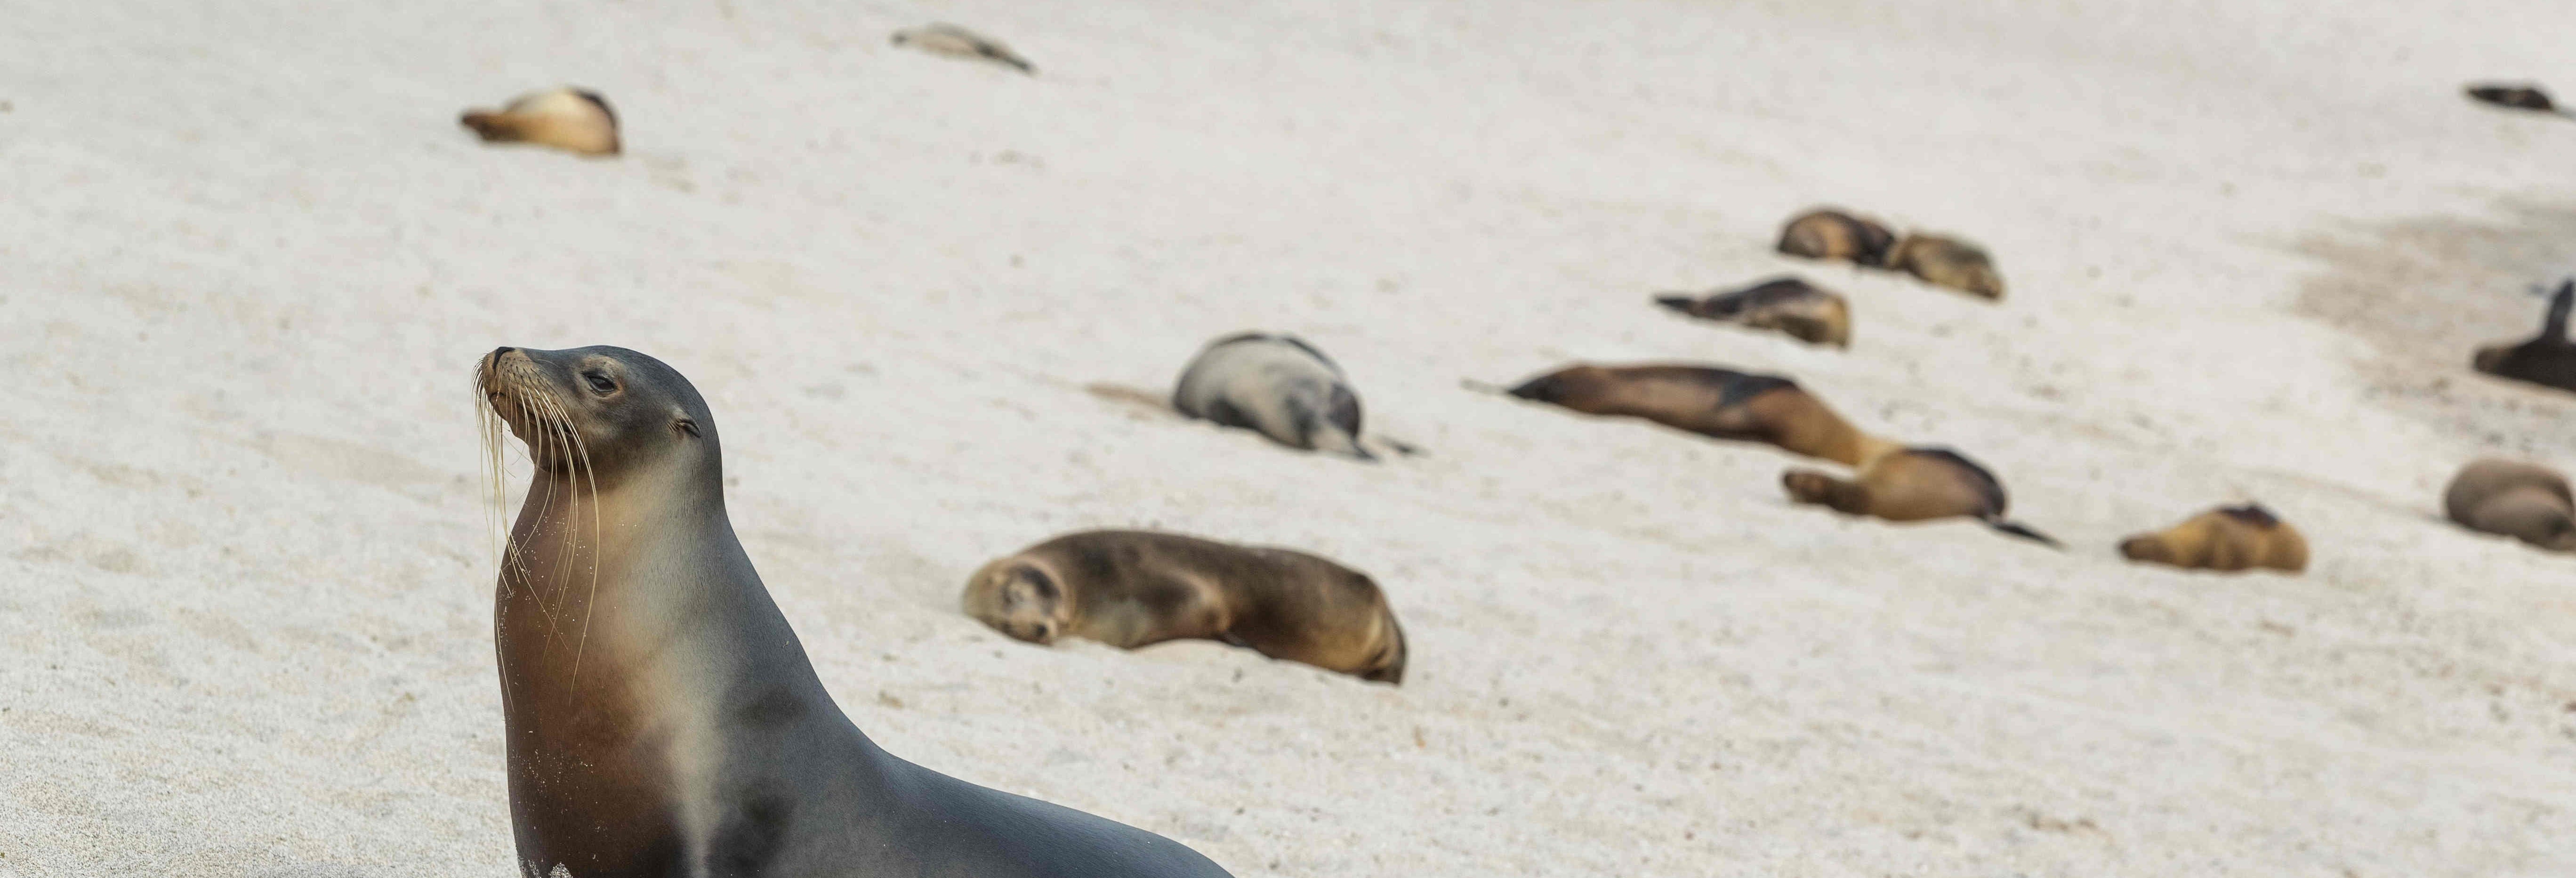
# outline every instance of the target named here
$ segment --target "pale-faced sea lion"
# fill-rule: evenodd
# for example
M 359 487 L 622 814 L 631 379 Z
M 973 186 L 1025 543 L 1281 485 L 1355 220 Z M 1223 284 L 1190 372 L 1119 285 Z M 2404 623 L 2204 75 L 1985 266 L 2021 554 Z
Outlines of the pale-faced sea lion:
M 1909 447 L 1879 455 L 1859 467 L 1854 479 L 1844 480 L 1819 471 L 1795 468 L 1783 473 L 1783 486 L 1795 502 L 1826 505 L 1840 512 L 1904 522 L 1956 517 L 1973 517 L 1999 531 L 2055 547 L 2059 542 L 2026 526 L 2005 519 L 2009 500 L 2001 483 L 1984 468 L 1949 448 Z
M 2135 535 L 2124 540 L 2119 547 L 2123 556 L 2133 560 L 2189 568 L 2229 571 L 2266 568 L 2295 573 L 2303 571 L 2308 559 L 2308 547 L 2299 531 L 2257 503 L 2210 510 L 2162 531 Z
M 1001 42 L 953 24 L 934 23 L 929 25 L 897 31 L 891 37 L 891 45 L 906 46 L 949 56 L 998 63 L 1034 75 L 1034 66 Z
M 2563 283 L 2551 298 L 2539 334 L 2523 343 L 2482 347 L 2473 357 L 2473 368 L 2482 373 L 2576 392 L 2576 345 L 2567 337 L 2571 305 L 2576 305 L 2576 277 Z
M 1712 321 L 1734 323 L 1757 329 L 1775 330 L 1810 343 L 1849 347 L 1851 322 L 1849 306 L 1843 296 L 1798 278 L 1786 276 L 1770 279 L 1736 291 L 1710 294 L 1701 299 L 1682 292 L 1657 296 L 1656 303 L 1686 315 Z
M 1915 233 L 1907 235 L 1895 244 L 1886 259 L 1886 268 L 1906 272 L 1934 285 L 1958 290 L 1989 299 L 2001 299 L 2005 292 L 2005 284 L 1990 257 L 1982 248 L 1962 240 L 1940 235 Z
M 1767 443 L 1794 453 L 1854 465 L 1900 446 L 1863 433 L 1789 378 L 1708 366 L 1669 364 L 1614 366 L 1576 364 L 1526 381 L 1503 392 L 1516 397 L 1557 405 L 1591 415 L 1635 417 L 1713 438 Z
M 2465 90 L 2466 96 L 2481 102 L 2507 108 L 2545 112 L 2555 112 L 2556 108 L 2550 96 L 2537 85 L 2528 83 L 2514 84 L 2490 83 L 2469 85 Z
M 1269 657 L 1300 662 L 1376 681 L 1400 684 L 1408 656 L 1404 634 L 1382 592 L 1370 577 L 1322 557 L 1286 549 L 1237 545 L 1171 533 L 1101 530 L 1062 535 L 986 564 L 969 579 L 961 599 L 966 613 L 1013 638 L 1046 645 L 1063 636 L 1083 637 L 1127 650 L 1176 639 L 1208 639 L 1249 648 Z
M 517 852 L 525 874 L 613 878 L 728 875 L 1155 876 L 1224 877 L 1226 871 L 1170 839 L 1070 809 L 973 785 L 904 761 L 877 747 L 837 708 L 740 544 L 726 514 L 719 434 L 707 404 L 681 374 L 651 357 L 613 346 L 547 351 L 503 347 L 480 360 L 475 383 L 488 403 L 487 452 L 498 463 L 501 423 L 526 443 L 535 470 L 524 507 L 510 530 L 496 593 L 495 634 L 504 703 L 510 807 Z
M 2518 461 L 2489 458 L 2472 461 L 2457 473 L 2445 491 L 2444 506 L 2448 519 L 2474 530 L 2509 536 L 2538 547 L 2558 551 L 2576 551 L 2576 496 L 2571 496 L 2569 482 L 2561 473 L 2540 465 Z
M 1888 228 L 1874 221 L 1831 208 L 1817 208 L 1795 217 L 1784 226 L 1776 248 L 1780 253 L 1816 259 L 1850 261 L 1863 266 L 1881 266 L 1895 237 Z
M 1221 425 L 1254 430 L 1281 444 L 1300 449 L 1328 451 L 1372 461 L 1377 457 L 1360 444 L 1362 414 L 1359 398 L 1336 365 L 1320 351 L 1295 336 L 1249 332 L 1222 337 L 1206 345 L 1184 370 L 1171 397 L 1174 409 L 1190 417 L 1208 420 Z
M 465 112 L 459 121 L 487 142 L 526 142 L 591 156 L 617 155 L 621 149 L 618 120 L 604 98 L 595 92 L 564 87 L 520 96 L 498 111 L 476 109 Z

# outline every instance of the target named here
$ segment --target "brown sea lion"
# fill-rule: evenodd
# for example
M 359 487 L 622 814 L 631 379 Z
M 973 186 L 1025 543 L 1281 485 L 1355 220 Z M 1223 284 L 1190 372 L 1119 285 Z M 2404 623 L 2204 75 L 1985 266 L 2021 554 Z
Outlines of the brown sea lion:
M 1655 301 L 1662 306 L 1696 318 L 1781 332 L 1809 343 L 1849 348 L 1851 329 L 1850 309 L 1844 296 L 1798 278 L 1785 276 L 1770 279 L 1733 292 L 1712 293 L 1700 299 L 1684 292 L 1659 295 Z
M 1863 266 L 1881 266 L 1896 236 L 1883 224 L 1832 208 L 1816 208 L 1793 218 L 1784 226 L 1777 247 L 1779 253 L 1815 259 L 1850 261 Z
M 2538 547 L 2558 551 L 2576 551 L 2576 496 L 2571 496 L 2569 481 L 2560 473 L 2547 467 L 2519 461 L 2487 458 L 2473 461 L 2462 468 L 2447 487 L 2444 498 L 2445 513 L 2450 520 L 2477 531 L 2510 536 Z
M 898 31 L 890 39 L 892 45 L 910 47 L 948 56 L 996 63 L 1016 69 L 1023 73 L 1034 75 L 1034 66 L 1003 43 L 953 24 L 935 23 Z
M 2123 556 L 2133 560 L 2189 568 L 2234 571 L 2265 567 L 2293 573 L 2302 572 L 2308 560 L 2308 548 L 2300 532 L 2257 503 L 2210 510 L 2162 531 L 2136 535 L 2126 539 L 2118 546 Z
M 565 87 L 519 96 L 499 111 L 476 109 L 465 112 L 459 121 L 487 142 L 523 142 L 556 148 L 588 156 L 617 155 L 621 149 L 618 119 L 603 97 L 595 92 Z
M 719 430 L 707 403 L 682 374 L 652 357 L 614 346 L 545 351 L 503 347 L 482 358 L 474 378 L 486 408 L 487 460 L 499 461 L 502 425 L 525 442 L 534 469 L 525 504 L 510 530 L 495 591 L 494 631 L 503 703 L 510 820 L 522 875 L 594 878 L 742 875 L 800 878 L 859 875 L 988 876 L 1024 878 L 1100 875 L 1218 878 L 1228 873 L 1176 841 L 1092 815 L 967 783 L 895 757 L 871 742 L 836 705 L 735 535 L 725 502 Z
M 1238 545 L 1170 533 L 1100 530 L 1061 535 L 987 564 L 970 577 L 961 599 L 967 614 L 1012 637 L 1045 645 L 1062 636 L 1082 637 L 1128 650 L 1175 639 L 1217 640 L 1254 650 L 1270 658 L 1296 661 L 1374 681 L 1400 684 L 1408 657 L 1403 631 L 1383 594 L 1370 577 L 1322 557 L 1286 549 Z
M 2001 483 L 1980 465 L 1945 447 L 1909 447 L 1882 454 L 1860 466 L 1854 479 L 1844 480 L 1816 470 L 1792 469 L 1783 473 L 1783 486 L 1795 502 L 1825 505 L 1845 514 L 1866 515 L 1901 522 L 1957 517 L 1972 517 L 2001 532 L 2057 547 L 2057 540 L 2005 518 L 2009 500 Z
M 1856 466 L 1899 445 L 1863 433 L 1789 378 L 1709 366 L 1666 364 L 1615 366 L 1577 364 L 1533 378 L 1503 392 L 1515 397 L 1553 404 L 1591 415 L 1635 417 L 1717 439 L 1767 443 L 1795 453 Z
M 2478 372 L 2564 390 L 2576 391 L 2576 344 L 2569 340 L 2568 328 L 2571 306 L 2576 304 L 2576 277 L 2563 283 L 2551 298 L 2540 331 L 2535 337 L 2519 343 L 2481 348 L 2474 354 L 2472 366 Z
M 1906 272 L 1930 284 L 1958 290 L 1989 299 L 2001 299 L 2005 292 L 2005 284 L 1988 254 L 1978 246 L 1952 237 L 1918 233 L 1907 235 L 1894 246 L 1886 259 L 1886 268 Z
M 2528 83 L 2514 84 L 2489 83 L 2472 85 L 2465 88 L 2466 95 L 2476 101 L 2507 108 L 2545 112 L 2555 112 L 2556 108 L 2550 96 L 2537 85 Z

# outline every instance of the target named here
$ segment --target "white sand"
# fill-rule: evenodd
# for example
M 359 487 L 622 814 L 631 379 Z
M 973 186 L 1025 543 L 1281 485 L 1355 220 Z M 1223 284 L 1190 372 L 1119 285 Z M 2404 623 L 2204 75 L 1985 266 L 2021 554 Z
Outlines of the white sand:
M 2576 91 L 2576 5 L 2537 0 L 2440 7 L 2391 0 L 1554 2 L 1004 3 L 772 0 L 214 4 L 98 1 L 18 3 L 0 34 L 0 805 L 0 875 L 446 876 L 511 874 L 469 365 L 490 346 L 630 345 L 686 371 L 724 425 L 734 522 L 845 710 L 887 748 L 945 772 L 1169 833 L 1242 875 L 2484 876 L 2576 874 L 2576 604 L 2571 562 L 2441 524 L 2436 492 L 2465 458 L 2499 450 L 2576 466 L 2571 398 L 2467 375 L 2469 345 L 2529 334 L 2541 309 L 2522 286 L 2576 263 L 2576 123 L 2468 105 L 2463 80 L 2530 75 Z M 1011 643 L 956 612 L 955 591 L 978 562 L 1069 528 L 1146 525 L 1320 551 L 1374 573 L 1405 617 L 1415 661 L 1398 690 L 1200 643 L 1131 653 Z M 1459 378 L 1507 381 L 1574 359 L 1699 359 L 1794 374 L 1869 429 L 1963 448 L 2008 481 L 2018 515 L 2074 544 L 2061 556 L 1960 523 L 1891 528 L 1784 503 L 1781 454 L 1469 394 Z M 1248 434 L 1135 414 L 1079 390 L 1093 380 L 1162 389 L 1204 339 L 1243 327 L 1298 331 L 1344 363 L 1380 426 L 1433 456 L 1375 467 L 1284 451 Z M 2002 306 L 1768 253 L 1779 220 L 1827 201 L 1990 244 L 2014 288 Z M 2309 532 L 2317 560 L 2306 577 L 2200 575 L 2124 565 L 2115 538 L 2252 497 Z M 1650 291 L 1738 283 L 1793 269 L 1848 292 L 1859 310 L 1849 354 L 1664 316 Z M 603 89 L 627 121 L 628 155 L 608 162 L 475 144 L 454 113 L 559 81 Z M 888 47 L 890 30 L 942 18 L 1001 36 L 1039 65 L 1038 78 Z

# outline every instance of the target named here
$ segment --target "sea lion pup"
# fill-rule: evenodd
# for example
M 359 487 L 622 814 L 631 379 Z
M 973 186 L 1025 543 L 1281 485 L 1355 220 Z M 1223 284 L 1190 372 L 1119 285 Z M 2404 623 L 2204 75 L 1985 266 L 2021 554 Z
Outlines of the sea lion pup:
M 1700 319 L 1738 324 L 1751 328 L 1778 331 L 1812 344 L 1824 344 L 1848 348 L 1850 341 L 1850 311 L 1844 296 L 1794 277 L 1784 276 L 1766 280 L 1744 289 L 1695 298 L 1685 293 L 1660 294 L 1655 301 L 1666 308 Z
M 1360 444 L 1362 406 L 1337 365 L 1311 345 L 1291 335 L 1248 332 L 1222 337 L 1206 345 L 1183 371 L 1171 398 L 1173 408 L 1186 416 L 1212 421 L 1220 425 L 1254 430 L 1278 443 L 1299 449 L 1335 452 L 1371 462 L 1378 458 Z
M 1882 265 L 1895 236 L 1882 224 L 1832 208 L 1817 208 L 1795 217 L 1785 225 L 1776 248 L 1780 253 L 1822 260 L 1842 260 L 1873 267 Z
M 2135 535 L 2120 542 L 2120 553 L 2131 560 L 2221 571 L 2239 571 L 2261 567 L 2295 573 L 2303 571 L 2308 559 L 2308 548 L 2300 532 L 2257 503 L 2210 510 L 2162 531 Z
M 1898 444 L 1864 434 L 1790 379 L 1780 376 L 1748 373 L 1710 366 L 1663 364 L 1612 366 L 1578 364 L 1533 378 L 1502 392 L 1519 398 L 1549 403 L 1593 415 L 1635 417 L 1713 438 L 1767 443 L 1794 453 L 1857 466 L 1871 458 L 1898 448 Z
M 1047 645 L 1062 636 L 1083 637 L 1127 650 L 1176 639 L 1216 640 L 1254 650 L 1270 658 L 1296 661 L 1374 681 L 1400 684 L 1407 659 L 1406 640 L 1389 604 L 1372 578 L 1322 557 L 1280 548 L 1244 546 L 1170 533 L 1098 529 L 1059 536 L 984 565 L 969 580 L 961 598 L 965 613 L 1016 639 Z
M 523 142 L 552 147 L 588 156 L 617 155 L 621 149 L 618 120 L 605 99 L 596 92 L 564 87 L 518 96 L 499 111 L 476 109 L 465 112 L 459 121 L 487 142 Z
M 2488 83 L 2484 84 L 2474 84 L 2465 88 L 2465 95 L 2474 100 L 2506 108 L 2545 112 L 2555 112 L 2556 108 L 2550 96 L 2536 84 L 2527 83 L 2515 84 Z
M 1962 291 L 1985 298 L 1999 300 L 2005 295 L 2005 285 L 1988 254 L 1976 245 L 1946 236 L 1916 233 L 1907 235 L 1895 245 L 1888 255 L 1886 267 L 1892 270 L 1907 272 L 1928 283 Z
M 511 818 L 523 873 L 615 878 L 685 875 L 839 876 L 864 875 L 1086 876 L 1129 875 L 1210 878 L 1228 873 L 1184 845 L 1096 816 L 967 783 L 897 758 L 873 744 L 834 703 L 735 535 L 726 513 L 719 432 L 707 404 L 682 375 L 651 357 L 613 346 L 547 351 L 502 347 L 480 359 L 475 384 L 487 403 L 486 452 L 497 473 L 503 424 L 525 443 L 535 468 L 524 507 L 510 530 L 496 590 L 494 629 L 503 700 Z
M 2482 373 L 2576 392 L 2576 345 L 2567 337 L 2571 306 L 2576 306 L 2576 277 L 2562 284 L 2551 298 L 2539 334 L 2521 343 L 2480 348 L 2473 357 L 2472 368 Z
M 2485 457 L 2465 465 L 2446 488 L 2444 503 L 2447 518 L 2473 530 L 2509 536 L 2538 547 L 2556 551 L 2576 551 L 2576 496 L 2571 496 L 2569 483 L 2561 473 L 2537 464 Z
M 943 55 L 999 63 L 1031 75 L 1035 72 L 1033 65 L 1001 42 L 953 24 L 935 23 L 926 26 L 896 31 L 891 38 L 891 45 L 908 46 Z
M 2009 502 L 2002 484 L 1980 465 L 1945 447 L 1909 447 L 1883 454 L 1860 466 L 1854 480 L 1843 480 L 1813 469 L 1790 469 L 1783 474 L 1783 486 L 1795 502 L 1825 505 L 1847 514 L 1872 516 L 1892 521 L 1905 522 L 1954 517 L 1973 517 L 2004 533 L 2059 548 L 2061 544 L 2046 535 L 2004 518 Z

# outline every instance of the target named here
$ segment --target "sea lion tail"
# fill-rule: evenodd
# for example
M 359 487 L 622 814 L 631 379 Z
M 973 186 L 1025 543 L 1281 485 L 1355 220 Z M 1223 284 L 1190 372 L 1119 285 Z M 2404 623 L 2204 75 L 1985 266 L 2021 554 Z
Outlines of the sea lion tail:
M 1999 518 L 1989 518 L 1984 521 L 1990 527 L 2002 533 L 2036 542 L 2052 548 L 2063 550 L 2065 545 L 2051 537 L 2019 523 Z

